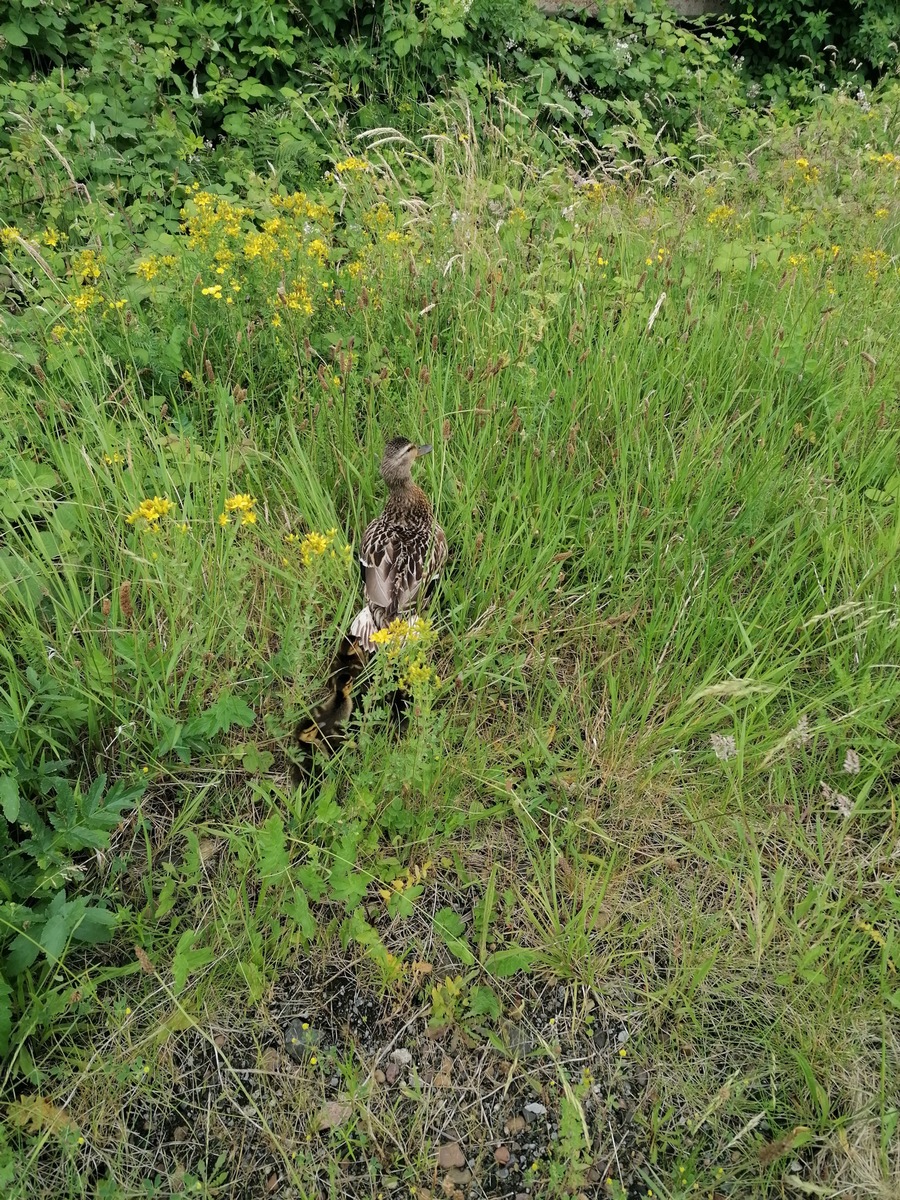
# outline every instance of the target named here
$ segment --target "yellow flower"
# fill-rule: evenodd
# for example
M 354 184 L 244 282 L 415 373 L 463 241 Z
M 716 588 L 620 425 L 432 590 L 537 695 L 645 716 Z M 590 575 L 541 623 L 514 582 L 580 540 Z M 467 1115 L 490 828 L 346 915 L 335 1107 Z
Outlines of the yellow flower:
M 351 156 L 335 164 L 335 170 L 340 174 L 347 172 L 357 171 L 362 172 L 368 171 L 370 165 L 367 160 Z
M 886 207 L 881 207 L 875 211 L 874 215 L 877 219 L 881 219 L 885 218 L 889 215 L 889 211 Z
M 101 273 L 100 268 L 102 260 L 93 249 L 85 249 L 77 254 L 72 261 L 72 273 L 81 279 L 82 284 L 99 278 Z
M 184 370 L 181 374 L 181 379 L 189 383 L 193 383 L 193 378 L 192 373 L 188 370 Z
M 307 256 L 318 260 L 320 265 L 324 266 L 328 258 L 328 248 L 326 244 L 322 239 L 316 238 L 307 245 Z
M 43 244 L 54 249 L 58 244 L 62 235 L 54 227 L 50 227 L 43 231 L 41 238 Z
M 159 269 L 159 262 L 155 255 L 138 262 L 135 268 L 137 274 L 147 281 L 151 281 L 158 275 Z
M 250 513 L 257 500 L 248 494 L 236 494 L 225 501 L 225 510 L 228 512 L 238 511 L 244 513 Z
M 800 168 L 803 169 L 807 168 L 809 165 L 808 159 L 801 157 L 795 160 L 795 165 Z
M 310 532 L 300 542 L 299 549 L 303 565 L 308 567 L 314 558 L 321 556 L 327 551 L 333 539 L 333 535 L 324 535 L 317 532 Z
M 94 304 L 102 298 L 92 291 L 84 291 L 70 298 L 71 307 L 79 314 L 83 314 Z
M 124 461 L 123 456 L 118 451 L 114 451 L 112 455 L 108 454 L 104 454 L 104 462 L 108 465 L 121 465 Z
M 15 226 L 7 226 L 0 230 L 0 241 L 8 248 L 14 242 L 21 237 L 20 232 Z
M 603 259 L 602 255 L 598 254 L 597 261 L 597 265 L 602 267 L 608 265 L 608 260 Z
M 166 516 L 174 507 L 173 502 L 168 499 L 155 496 L 151 499 L 146 499 L 130 514 L 126 518 L 126 522 L 133 525 L 140 520 L 145 521 L 151 528 L 156 527 L 160 518 Z
M 247 511 L 243 513 L 241 525 L 255 524 L 257 521 L 257 514 L 252 511 Z
M 213 299 L 218 300 L 222 298 L 222 284 L 215 284 L 202 289 L 202 295 L 207 296 L 211 296 Z
M 730 223 L 735 214 L 735 210 L 732 206 L 725 204 L 721 204 L 711 211 L 707 218 L 707 223 L 713 226 L 720 225 L 725 226 Z
M 230 520 L 226 513 L 222 512 L 218 518 L 218 524 L 223 527 L 229 524 Z
M 272 318 L 271 323 L 272 327 L 278 328 L 282 325 L 282 321 L 280 316 L 277 314 Z

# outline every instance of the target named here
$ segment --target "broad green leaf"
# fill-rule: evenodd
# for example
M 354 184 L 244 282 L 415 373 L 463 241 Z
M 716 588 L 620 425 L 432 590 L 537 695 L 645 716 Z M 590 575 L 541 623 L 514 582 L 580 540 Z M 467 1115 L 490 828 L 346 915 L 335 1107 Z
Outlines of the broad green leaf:
M 17 779 L 11 773 L 0 777 L 0 802 L 4 816 L 9 823 L 13 823 L 17 820 L 20 809 L 20 799 Z
M 521 947 L 510 947 L 491 954 L 484 965 L 487 972 L 499 978 L 508 977 L 520 971 L 527 971 L 537 957 L 537 952 Z

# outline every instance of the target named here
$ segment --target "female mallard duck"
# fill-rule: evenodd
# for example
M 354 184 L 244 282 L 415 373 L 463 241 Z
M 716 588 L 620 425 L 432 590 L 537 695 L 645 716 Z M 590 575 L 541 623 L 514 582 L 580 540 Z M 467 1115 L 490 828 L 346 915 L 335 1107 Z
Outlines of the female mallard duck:
M 371 635 L 389 625 L 395 618 L 410 619 L 420 596 L 429 595 L 448 557 L 446 536 L 434 518 L 431 504 L 423 491 L 412 482 L 411 469 L 417 458 L 432 451 L 431 445 L 420 446 L 404 438 L 395 438 L 386 445 L 379 471 L 390 492 L 383 513 L 368 525 L 361 540 L 360 563 L 367 603 L 353 621 L 349 635 L 344 638 L 330 672 L 330 691 L 326 700 L 298 725 L 295 734 L 302 761 L 294 764 L 295 783 L 308 778 L 316 754 L 330 759 L 344 741 L 354 706 L 354 691 L 364 690 L 366 682 L 363 673 L 367 658 L 376 648 Z M 405 721 L 405 696 L 400 688 L 388 701 L 401 729 Z
M 432 445 L 418 445 L 405 438 L 394 438 L 386 444 L 379 472 L 390 492 L 383 512 L 368 525 L 363 535 L 359 557 L 367 602 L 352 624 L 350 634 L 369 654 L 375 649 L 371 634 L 387 627 L 395 618 L 410 618 L 420 596 L 428 596 L 447 560 L 448 548 L 446 536 L 435 520 L 431 504 L 424 492 L 412 480 L 412 466 L 418 458 L 431 452 Z

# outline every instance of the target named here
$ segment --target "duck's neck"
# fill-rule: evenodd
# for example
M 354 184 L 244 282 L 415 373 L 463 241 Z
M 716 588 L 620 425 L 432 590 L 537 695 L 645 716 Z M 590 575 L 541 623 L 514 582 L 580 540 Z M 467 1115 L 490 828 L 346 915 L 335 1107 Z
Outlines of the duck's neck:
M 402 511 L 424 507 L 430 510 L 430 504 L 425 493 L 409 479 L 390 485 L 387 507 L 394 511 Z

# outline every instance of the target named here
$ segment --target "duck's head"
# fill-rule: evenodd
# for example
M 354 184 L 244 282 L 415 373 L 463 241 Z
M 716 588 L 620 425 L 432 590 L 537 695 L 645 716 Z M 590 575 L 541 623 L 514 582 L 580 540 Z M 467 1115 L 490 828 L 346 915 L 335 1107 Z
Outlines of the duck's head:
M 406 438 L 399 437 L 393 439 L 386 444 L 380 466 L 380 475 L 389 488 L 403 487 L 411 483 L 411 467 L 418 457 L 428 454 L 433 450 L 431 445 L 419 445 Z

